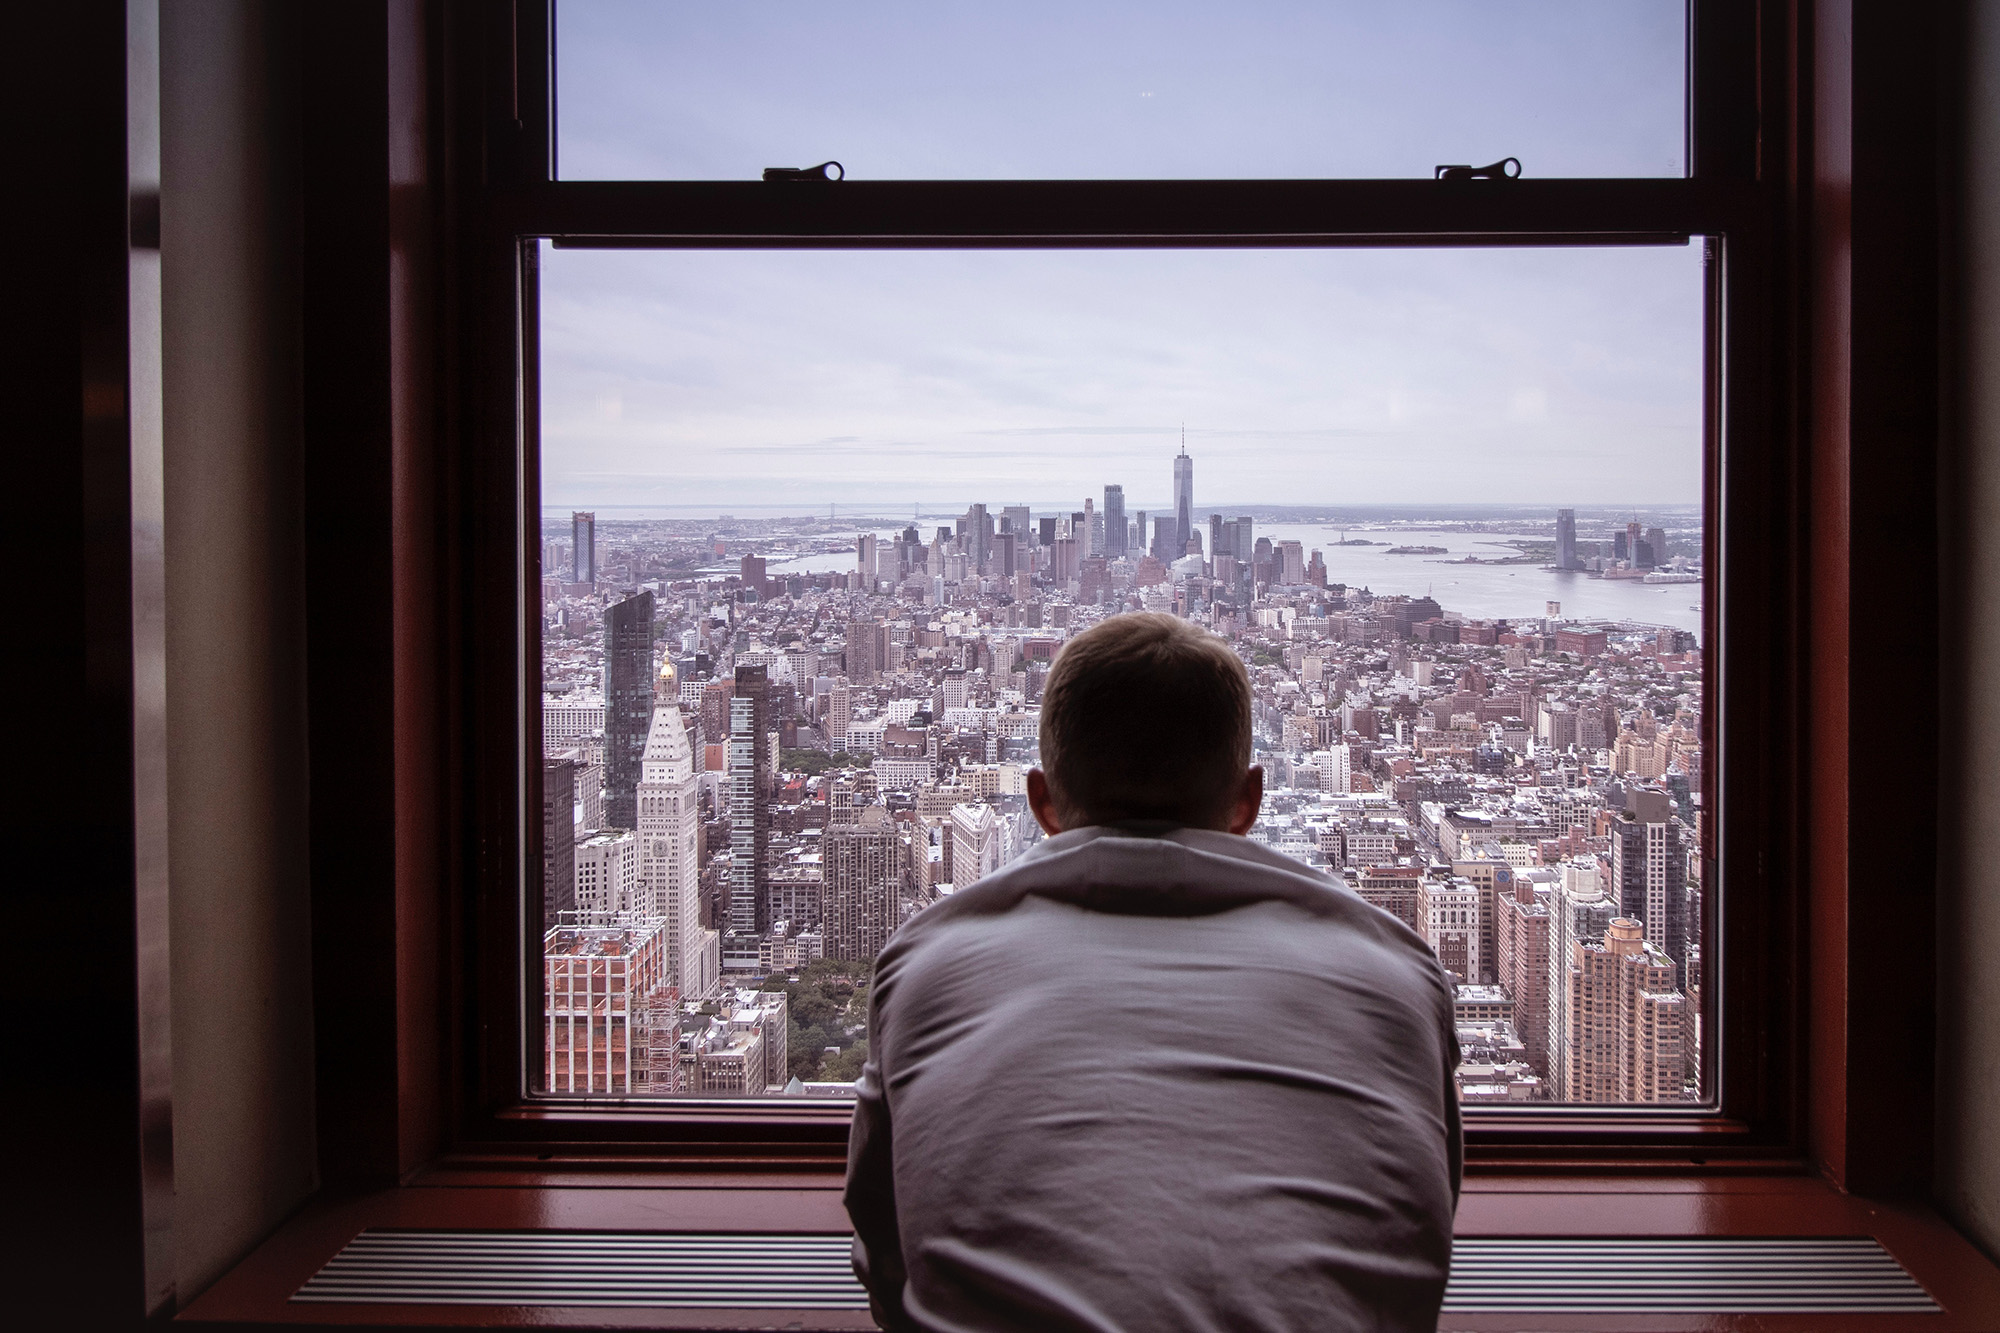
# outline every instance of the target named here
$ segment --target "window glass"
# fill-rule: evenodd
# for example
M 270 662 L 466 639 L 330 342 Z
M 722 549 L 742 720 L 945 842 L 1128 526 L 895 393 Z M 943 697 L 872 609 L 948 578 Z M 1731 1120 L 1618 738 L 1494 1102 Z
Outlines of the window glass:
M 1685 38 L 1683 0 L 1428 0 L 1399 3 L 1085 3 L 1025 0 L 1005 5 L 887 0 L 841 5 L 769 0 L 723 5 L 670 0 L 569 0 L 558 7 L 558 159 L 564 179 L 757 179 L 761 168 L 839 160 L 856 179 L 1429 177 L 1435 165 L 1519 158 L 1530 176 L 1676 176 L 1684 172 Z
M 538 1091 L 601 1097 L 844 1096 L 865 1052 L 868 969 L 888 937 L 930 903 L 1004 867 L 1039 840 L 1023 796 L 1047 665 L 1069 635 L 1119 609 L 1169 610 L 1230 639 L 1252 672 L 1268 798 L 1253 837 L 1331 876 L 1420 933 L 1459 982 L 1463 1098 L 1470 1103 L 1699 1102 L 1703 764 L 1702 257 L 1692 246 L 1620 249 L 761 252 L 547 250 L 541 254 L 541 674 L 546 994 L 529 1047 Z

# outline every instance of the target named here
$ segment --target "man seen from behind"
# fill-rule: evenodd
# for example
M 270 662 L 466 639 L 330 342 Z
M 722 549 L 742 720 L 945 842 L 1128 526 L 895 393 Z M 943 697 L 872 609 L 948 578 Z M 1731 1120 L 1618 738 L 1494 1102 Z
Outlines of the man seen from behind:
M 1245 837 L 1261 808 L 1262 772 L 1251 765 L 1251 689 L 1244 665 L 1226 641 L 1172 616 L 1140 614 L 1113 617 L 1072 639 L 1051 669 L 1041 706 L 1041 769 L 1028 774 L 1028 801 L 1048 837 L 1012 866 L 962 889 L 907 923 L 878 958 L 870 1004 L 870 1046 L 851 1130 L 846 1203 L 856 1229 L 855 1264 L 886 1330 L 1429 1330 L 1435 1327 L 1447 1272 L 1460 1166 L 1460 1123 L 1452 1076 L 1458 1057 L 1448 979 L 1416 934 L 1332 880 Z

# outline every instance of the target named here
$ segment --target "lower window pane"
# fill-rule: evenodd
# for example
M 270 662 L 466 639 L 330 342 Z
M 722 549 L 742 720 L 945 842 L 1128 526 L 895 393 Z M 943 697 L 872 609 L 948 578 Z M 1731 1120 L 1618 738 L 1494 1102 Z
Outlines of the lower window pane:
M 1557 250 L 800 252 L 542 251 L 541 643 L 544 964 L 528 995 L 532 1088 L 561 1097 L 843 1097 L 865 1058 L 872 959 L 910 916 L 1010 864 L 1042 837 L 1024 801 L 1046 671 L 1068 636 L 1119 611 L 1166 610 L 1226 636 L 1250 668 L 1267 798 L 1252 837 L 1324 873 L 1417 931 L 1458 981 L 1461 1098 L 1469 1104 L 1702 1102 L 1704 764 L 1702 250 L 1673 247 Z

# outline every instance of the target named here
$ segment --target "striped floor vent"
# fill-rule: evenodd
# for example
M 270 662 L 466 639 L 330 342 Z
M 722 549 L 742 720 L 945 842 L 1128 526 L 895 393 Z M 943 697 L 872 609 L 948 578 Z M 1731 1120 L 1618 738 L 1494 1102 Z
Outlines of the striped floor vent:
M 1454 1245 L 1453 1269 L 1443 1306 L 1454 1312 L 1615 1313 L 1938 1313 L 1940 1307 L 1873 1238 L 1667 1238 L 1460 1238 Z
M 849 1267 L 849 1240 L 846 1236 L 370 1230 L 358 1235 L 292 1297 L 313 1303 L 860 1310 L 868 1304 Z M 1870 1237 L 1833 1238 L 1459 1238 L 1444 1307 L 1453 1312 L 1614 1313 L 1935 1313 L 1939 1308 L 1899 1264 Z

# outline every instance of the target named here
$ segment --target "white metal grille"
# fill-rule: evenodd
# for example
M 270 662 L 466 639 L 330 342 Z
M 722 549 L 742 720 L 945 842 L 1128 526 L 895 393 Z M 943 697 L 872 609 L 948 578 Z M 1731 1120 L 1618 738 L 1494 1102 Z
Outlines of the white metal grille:
M 791 1309 L 866 1309 L 867 1298 L 851 1274 L 848 1237 L 840 1235 L 370 1230 L 358 1235 L 292 1297 L 299 1302 L 539 1306 Z M 1615 1313 L 1930 1313 L 1940 1308 L 1897 1262 L 1872 1238 L 1471 1238 L 1458 1238 L 1444 1308 L 1453 1312 Z
M 1669 1238 L 1461 1238 L 1455 1242 L 1452 1272 L 1443 1307 L 1454 1312 L 1614 1313 L 1936 1313 L 1939 1307 L 1913 1278 L 1872 1238 L 1673 1237 Z

